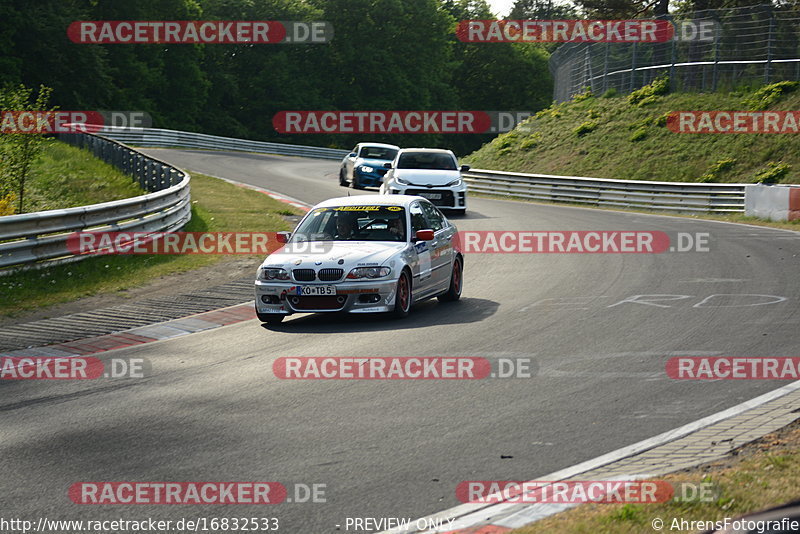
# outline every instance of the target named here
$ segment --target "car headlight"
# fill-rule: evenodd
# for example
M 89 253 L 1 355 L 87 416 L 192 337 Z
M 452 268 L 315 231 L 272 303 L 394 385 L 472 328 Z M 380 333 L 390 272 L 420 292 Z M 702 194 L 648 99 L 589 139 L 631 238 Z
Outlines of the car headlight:
M 359 170 L 364 173 L 372 173 L 374 170 L 374 168 L 369 166 L 364 165 L 359 167 Z
M 261 275 L 262 279 L 267 280 L 289 280 L 289 273 L 285 269 L 279 268 L 263 268 Z
M 399 177 L 395 177 L 394 179 L 396 183 L 403 185 L 410 185 L 410 182 Z
M 462 180 L 460 177 L 456 179 L 445 185 L 450 186 L 460 186 L 462 181 Z
M 382 278 L 387 276 L 391 273 L 391 269 L 388 267 L 361 267 L 352 269 L 350 273 L 347 275 L 347 279 L 361 279 L 365 278 L 372 279 Z

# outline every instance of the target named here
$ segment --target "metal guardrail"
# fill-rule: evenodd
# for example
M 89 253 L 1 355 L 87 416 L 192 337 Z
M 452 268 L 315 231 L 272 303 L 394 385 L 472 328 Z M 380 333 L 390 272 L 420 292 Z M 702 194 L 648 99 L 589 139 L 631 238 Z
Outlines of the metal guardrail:
M 253 141 L 162 129 L 102 129 L 103 135 L 83 134 L 61 134 L 62 140 L 91 150 L 95 155 L 132 176 L 150 193 L 137 197 L 82 207 L 0 217 L 0 274 L 12 272 L 16 266 L 36 267 L 80 260 L 88 256 L 73 255 L 67 244 L 70 233 L 82 231 L 165 232 L 177 230 L 191 219 L 189 175 L 164 162 L 143 154 L 119 142 L 123 141 L 140 146 L 173 147 L 260 152 L 340 160 L 348 151 L 334 149 Z M 596 205 L 682 212 L 745 213 L 745 185 L 619 180 L 519 173 L 473 169 L 463 175 L 472 192 L 531 199 Z
M 0 217 L 0 275 L 12 272 L 18 267 L 40 267 L 80 260 L 89 256 L 73 254 L 68 244 L 71 232 L 87 231 L 162 232 L 177 230 L 191 219 L 190 186 L 190 175 L 166 163 L 136 151 L 116 141 L 90 134 L 62 134 L 58 138 L 71 144 L 89 149 L 94 155 L 130 175 L 149 193 L 141 196 L 86 206 Z
M 473 192 L 542 200 L 571 202 L 597 205 L 691 212 L 732 213 L 743 213 L 745 208 L 744 184 L 719 184 L 631 181 L 516 173 L 474 169 L 465 174 L 465 180 Z M 344 150 L 262 142 L 170 130 L 133 128 L 120 130 L 104 129 L 104 134 L 139 146 L 184 147 L 189 148 L 250 151 L 318 158 L 342 159 L 348 152 Z
M 619 180 L 519 173 L 472 169 L 463 175 L 471 192 L 531 199 L 596 205 L 683 212 L 726 213 L 745 213 L 745 184 L 720 184 Z
M 240 151 L 328 159 L 342 159 L 349 153 L 347 150 L 247 140 L 190 132 L 151 128 L 121 128 L 117 129 L 108 127 L 101 130 L 102 135 L 129 144 L 143 147 L 184 148 L 214 150 Z

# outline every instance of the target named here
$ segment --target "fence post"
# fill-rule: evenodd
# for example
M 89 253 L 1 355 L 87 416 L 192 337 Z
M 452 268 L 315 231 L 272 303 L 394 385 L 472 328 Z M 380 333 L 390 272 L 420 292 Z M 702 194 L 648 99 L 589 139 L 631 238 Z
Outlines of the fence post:
M 767 47 L 767 60 L 765 66 L 765 74 L 764 83 L 767 84 L 770 82 L 771 74 L 771 69 L 772 53 L 774 33 L 774 14 L 770 10 L 769 17 L 768 44 Z
M 634 91 L 635 83 L 636 72 L 637 54 L 637 43 L 635 40 L 632 45 L 632 63 L 630 81 L 630 92 Z
M 712 92 L 717 91 L 718 79 L 719 50 L 719 32 L 714 32 L 714 61 L 712 79 Z
M 673 36 L 671 44 L 671 62 L 669 74 L 670 82 L 670 90 L 675 91 L 677 87 L 677 82 L 675 78 L 675 74 L 676 54 L 677 54 L 676 45 L 677 39 Z

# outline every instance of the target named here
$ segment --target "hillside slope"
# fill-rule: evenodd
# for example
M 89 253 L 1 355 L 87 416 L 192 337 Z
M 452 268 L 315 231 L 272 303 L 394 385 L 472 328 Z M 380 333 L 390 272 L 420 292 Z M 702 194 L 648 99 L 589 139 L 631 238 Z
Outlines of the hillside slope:
M 800 93 L 797 82 L 782 82 L 750 91 L 703 94 L 693 93 L 665 94 L 667 81 L 657 82 L 638 91 L 632 97 L 609 94 L 601 96 L 581 95 L 569 102 L 554 105 L 522 123 L 515 130 L 499 136 L 463 160 L 475 168 L 536 173 L 622 179 L 672 181 L 800 183 L 800 134 L 684 134 L 672 132 L 666 125 L 666 115 L 673 111 L 756 110 L 800 110 Z

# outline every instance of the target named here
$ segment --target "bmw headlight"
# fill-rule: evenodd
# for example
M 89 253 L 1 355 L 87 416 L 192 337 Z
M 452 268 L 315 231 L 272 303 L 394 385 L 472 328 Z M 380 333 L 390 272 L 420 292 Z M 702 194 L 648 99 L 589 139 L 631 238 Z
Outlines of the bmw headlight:
M 391 269 L 388 267 L 360 267 L 352 269 L 350 273 L 347 275 L 347 279 L 374 279 L 386 277 L 391 273 Z
M 374 170 L 374 168 L 369 166 L 363 165 L 359 167 L 359 170 L 364 173 L 372 173 Z
M 289 276 L 288 272 L 284 269 L 280 268 L 262 268 L 261 278 L 264 280 L 289 280 Z

